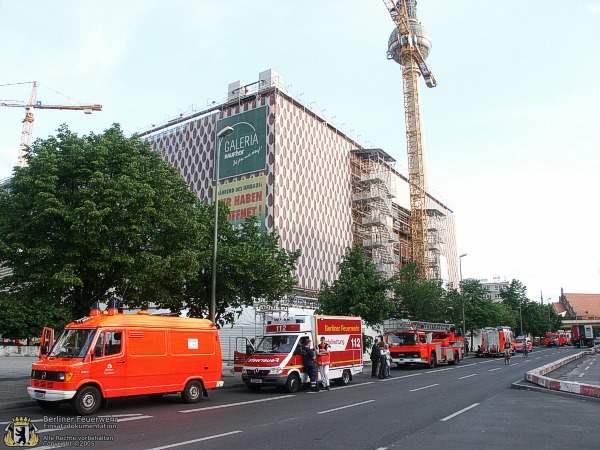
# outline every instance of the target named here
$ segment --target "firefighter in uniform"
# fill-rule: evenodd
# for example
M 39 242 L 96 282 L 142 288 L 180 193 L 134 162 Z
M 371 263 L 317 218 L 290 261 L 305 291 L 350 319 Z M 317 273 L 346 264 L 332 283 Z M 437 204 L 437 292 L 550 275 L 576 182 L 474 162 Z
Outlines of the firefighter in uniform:
M 321 382 L 325 390 L 330 390 L 329 372 L 330 358 L 330 346 L 326 342 L 324 336 L 321 336 L 320 341 L 317 348 L 317 359 L 319 367 L 321 378 Z
M 311 390 L 318 393 L 318 388 L 316 366 L 316 355 L 314 350 L 311 346 L 312 342 L 309 338 L 305 342 L 305 346 L 302 348 L 303 364 L 306 373 L 310 379 Z

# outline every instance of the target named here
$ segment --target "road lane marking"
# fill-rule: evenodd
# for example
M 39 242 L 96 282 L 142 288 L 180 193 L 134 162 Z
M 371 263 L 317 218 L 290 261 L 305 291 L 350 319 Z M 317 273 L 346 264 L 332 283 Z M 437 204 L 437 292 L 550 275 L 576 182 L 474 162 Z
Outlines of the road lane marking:
M 164 446 L 156 447 L 147 450 L 161 450 L 195 443 L 204 441 L 219 438 L 243 432 L 240 430 L 235 430 L 235 431 L 214 435 L 187 441 L 184 441 Z
M 435 373 L 444 371 L 451 370 L 455 369 L 455 367 L 446 367 L 448 368 L 443 368 L 431 371 L 424 372 L 427 373 Z
M 332 392 L 337 391 L 341 389 L 351 388 L 363 386 L 376 383 L 374 381 L 370 381 L 368 382 L 353 384 L 351 384 L 343 386 L 337 387 L 330 392 Z M 308 393 L 312 393 L 310 390 Z
M 495 368 L 493 369 L 488 370 L 489 372 L 499 370 L 502 368 Z
M 494 360 L 489 360 L 487 361 L 479 362 L 479 364 L 484 364 L 494 362 Z
M 382 381 L 386 382 L 387 381 L 392 381 L 406 378 L 422 375 L 422 373 L 415 373 L 413 374 L 401 376 L 395 376 L 381 380 Z
M 410 390 L 408 391 L 411 392 L 415 392 L 420 390 L 427 389 L 432 387 L 439 386 L 439 384 L 434 384 L 426 386 L 423 387 Z
M 460 380 L 472 377 L 477 375 L 476 372 L 475 374 L 472 374 L 465 376 L 457 378 Z
M 358 406 L 376 401 L 374 400 L 370 400 L 362 402 L 361 402 L 332 409 L 324 411 L 317 412 L 317 414 L 324 414 L 336 411 Z
M 449 420 L 473 408 L 479 405 L 479 403 L 475 403 L 454 413 L 442 419 L 439 420 L 443 422 L 444 422 Z
M 235 406 L 239 406 L 258 403 L 277 400 L 291 398 L 295 395 L 284 395 L 286 396 L 273 397 L 262 399 L 244 402 L 240 402 L 223 405 L 214 406 L 201 408 L 192 409 L 179 411 L 177 412 L 183 413 L 187 413 L 201 411 L 205 411 L 209 410 L 226 408 Z
M 136 420 L 144 419 L 148 418 L 152 418 L 154 416 L 143 415 L 139 415 L 141 416 L 131 417 L 121 418 L 117 419 L 117 422 L 122 422 Z

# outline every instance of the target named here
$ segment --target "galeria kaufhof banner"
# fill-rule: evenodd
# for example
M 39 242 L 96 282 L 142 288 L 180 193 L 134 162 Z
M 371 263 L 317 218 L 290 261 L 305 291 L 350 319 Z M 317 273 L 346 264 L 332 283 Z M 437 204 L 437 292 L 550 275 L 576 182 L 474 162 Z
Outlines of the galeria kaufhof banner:
M 267 107 L 264 106 L 217 121 L 217 135 L 225 126 L 230 126 L 234 129 L 233 133 L 223 138 L 220 143 L 219 174 L 219 180 L 263 170 L 266 168 L 266 121 Z
M 248 216 L 257 216 L 261 227 L 261 231 L 265 232 L 266 204 L 266 176 L 259 176 L 250 179 L 228 183 L 221 184 L 219 187 L 219 200 L 227 203 L 230 209 L 228 220 L 234 227 L 240 226 Z

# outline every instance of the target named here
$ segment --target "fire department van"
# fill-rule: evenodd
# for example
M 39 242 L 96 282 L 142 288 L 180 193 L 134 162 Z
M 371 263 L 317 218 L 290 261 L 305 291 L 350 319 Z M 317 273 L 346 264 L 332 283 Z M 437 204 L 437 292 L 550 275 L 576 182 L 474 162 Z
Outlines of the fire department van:
M 451 364 L 458 364 L 464 357 L 464 339 L 456 330 L 454 324 L 420 322 L 403 319 L 399 320 L 392 320 L 384 322 L 384 342 L 388 344 L 392 362 L 399 367 L 410 365 L 426 365 L 433 368 L 440 362 Z
M 286 321 L 268 322 L 263 336 L 252 355 L 247 355 L 240 352 L 234 352 L 234 371 L 241 373 L 242 380 L 250 390 L 257 390 L 263 387 L 274 387 L 284 389 L 292 393 L 297 391 L 310 380 L 304 370 L 301 349 L 307 340 L 311 338 L 313 347 L 317 345 L 323 335 L 330 348 L 330 363 L 329 378 L 345 386 L 352 380 L 353 375 L 361 373 L 363 368 L 362 321 L 360 317 L 301 315 Z
M 139 395 L 147 395 L 150 399 L 159 400 L 164 394 L 180 392 L 185 403 L 197 403 L 203 396 L 208 396 L 208 390 L 224 386 L 221 380 L 222 366 L 220 342 L 217 327 L 210 320 L 175 317 L 152 316 L 145 314 L 119 314 L 115 304 L 111 302 L 109 310 L 103 313 L 95 307 L 89 316 L 68 324 L 51 349 L 46 344 L 52 333 L 45 329 L 40 350 L 40 360 L 32 365 L 30 385 L 26 390 L 42 409 L 54 409 L 62 402 L 71 402 L 79 415 L 93 414 L 109 398 Z

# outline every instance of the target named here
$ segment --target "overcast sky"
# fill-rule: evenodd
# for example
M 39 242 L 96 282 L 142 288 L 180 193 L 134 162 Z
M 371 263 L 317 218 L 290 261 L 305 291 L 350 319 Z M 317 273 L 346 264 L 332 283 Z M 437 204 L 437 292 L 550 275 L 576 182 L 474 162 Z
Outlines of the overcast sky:
M 418 0 L 418 18 L 431 34 L 433 46 L 427 62 L 439 84 L 435 89 L 422 88 L 429 191 L 456 214 L 458 250 L 462 257 L 463 278 L 522 280 L 531 300 L 558 299 L 561 287 L 569 293 L 600 293 L 600 214 L 596 196 L 600 190 L 600 0 Z M 259 72 L 271 68 L 281 73 L 289 90 L 365 146 L 382 148 L 395 158 L 399 172 L 407 174 L 407 165 L 401 68 L 386 58 L 387 40 L 394 26 L 382 0 L 214 0 L 42 1 L 0 0 L 0 35 L 1 53 L 0 100 L 29 100 L 32 84 L 5 85 L 39 80 L 38 100 L 48 104 L 103 104 L 103 111 L 88 115 L 75 111 L 38 110 L 32 137 L 47 138 L 64 122 L 78 134 L 100 133 L 115 122 L 130 134 L 225 98 L 230 81 L 257 82 Z M 0 178 L 9 177 L 17 161 L 24 109 L 0 107 Z

